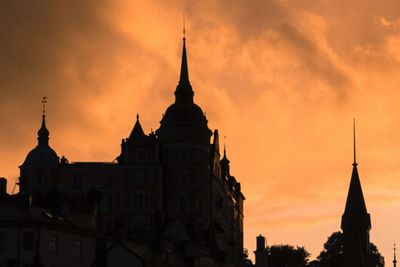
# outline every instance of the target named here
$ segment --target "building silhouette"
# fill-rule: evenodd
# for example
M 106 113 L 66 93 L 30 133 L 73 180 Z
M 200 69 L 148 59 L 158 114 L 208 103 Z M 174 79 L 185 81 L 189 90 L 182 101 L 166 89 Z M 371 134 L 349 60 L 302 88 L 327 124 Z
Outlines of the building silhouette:
M 205 256 L 222 261 L 240 264 L 243 252 L 243 203 L 245 198 L 241 191 L 241 185 L 230 172 L 230 162 L 227 157 L 225 148 L 221 156 L 218 130 L 211 131 L 208 127 L 208 121 L 202 110 L 194 101 L 194 92 L 190 83 L 186 50 L 186 41 L 183 37 L 182 61 L 179 81 L 175 91 L 175 101 L 166 110 L 156 131 L 146 134 L 143 130 L 138 116 L 129 137 L 122 139 L 120 153 L 114 162 L 69 162 L 63 155 L 61 159 L 49 144 L 49 131 L 46 125 L 46 115 L 43 111 L 41 127 L 38 132 L 38 144 L 27 156 L 20 168 L 20 193 L 32 196 L 34 205 L 45 206 L 79 224 L 105 232 L 127 242 L 137 242 L 161 251 L 170 251 L 192 260 Z
M 384 266 L 383 258 L 371 253 L 370 248 L 370 238 L 369 233 L 371 229 L 371 220 L 370 215 L 367 210 L 363 194 L 357 167 L 356 154 L 355 126 L 353 123 L 354 145 L 354 158 L 352 174 L 344 212 L 342 216 L 341 224 L 341 228 L 343 231 L 343 259 L 344 267 L 367 267 Z
M 268 250 L 266 246 L 266 241 L 265 237 L 260 234 L 260 235 L 256 237 L 256 250 L 254 251 L 255 257 L 255 262 L 254 266 L 257 267 L 267 267 Z

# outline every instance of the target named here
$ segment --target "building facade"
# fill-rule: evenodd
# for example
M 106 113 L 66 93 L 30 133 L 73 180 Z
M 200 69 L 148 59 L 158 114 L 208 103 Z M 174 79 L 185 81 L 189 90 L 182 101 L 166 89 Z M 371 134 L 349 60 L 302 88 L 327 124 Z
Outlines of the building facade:
M 175 238 L 178 243 L 195 243 L 207 248 L 214 258 L 239 264 L 243 253 L 243 203 L 245 199 L 240 184 L 230 172 L 230 165 L 225 149 L 222 156 L 220 151 L 218 130 L 211 131 L 208 127 L 208 121 L 202 110 L 194 101 L 194 94 L 189 78 L 185 39 L 183 45 L 180 78 L 175 91 L 175 101 L 166 110 L 161 120 L 159 129 L 148 134 L 144 133 L 138 117 L 130 135 L 121 141 L 121 151 L 114 162 L 70 162 L 64 157 L 59 158 L 57 154 L 49 145 L 49 132 L 46 126 L 45 114 L 43 113 L 41 127 L 38 132 L 38 144 L 27 156 L 20 168 L 20 194 L 32 195 L 34 204 L 45 206 L 75 221 L 119 237 L 123 239 L 152 244 L 156 243 L 162 247 L 164 243 L 160 240 Z M 184 234 L 176 234 L 171 228 L 181 224 Z M 169 228 L 169 233 L 175 233 L 166 237 Z

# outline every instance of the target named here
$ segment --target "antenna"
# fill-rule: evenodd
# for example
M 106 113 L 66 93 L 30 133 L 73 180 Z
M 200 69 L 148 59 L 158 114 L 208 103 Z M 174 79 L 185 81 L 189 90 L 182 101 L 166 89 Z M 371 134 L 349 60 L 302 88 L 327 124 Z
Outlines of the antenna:
M 44 117 L 45 115 L 47 101 L 47 97 L 43 97 L 41 102 L 43 107 L 42 114 Z
M 354 154 L 354 159 L 353 166 L 357 166 L 356 155 L 356 136 L 355 121 L 355 117 L 353 120 L 353 138 Z

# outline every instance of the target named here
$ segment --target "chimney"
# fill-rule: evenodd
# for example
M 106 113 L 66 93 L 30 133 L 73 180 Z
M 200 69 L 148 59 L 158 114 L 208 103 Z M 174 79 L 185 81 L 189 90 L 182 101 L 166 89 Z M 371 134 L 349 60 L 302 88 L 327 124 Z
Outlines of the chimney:
M 7 179 L 4 177 L 0 177 L 0 196 L 5 196 L 7 193 Z

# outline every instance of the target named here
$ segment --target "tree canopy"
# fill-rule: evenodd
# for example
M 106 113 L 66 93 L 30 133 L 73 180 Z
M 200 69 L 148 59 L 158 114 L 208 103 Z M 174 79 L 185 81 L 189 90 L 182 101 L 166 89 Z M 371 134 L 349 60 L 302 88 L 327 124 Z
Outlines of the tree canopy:
M 339 231 L 331 234 L 325 244 L 323 245 L 324 249 L 317 258 L 320 263 L 322 267 L 333 267 L 342 266 L 343 260 L 343 233 Z M 370 245 L 370 253 L 376 255 L 381 256 L 376 246 L 371 242 Z
M 291 266 L 302 267 L 307 266 L 309 260 L 310 254 L 307 250 L 303 247 L 288 245 L 275 245 L 268 248 L 269 252 L 268 259 L 268 264 L 272 266 L 280 266 L 284 267 L 287 266 Z

